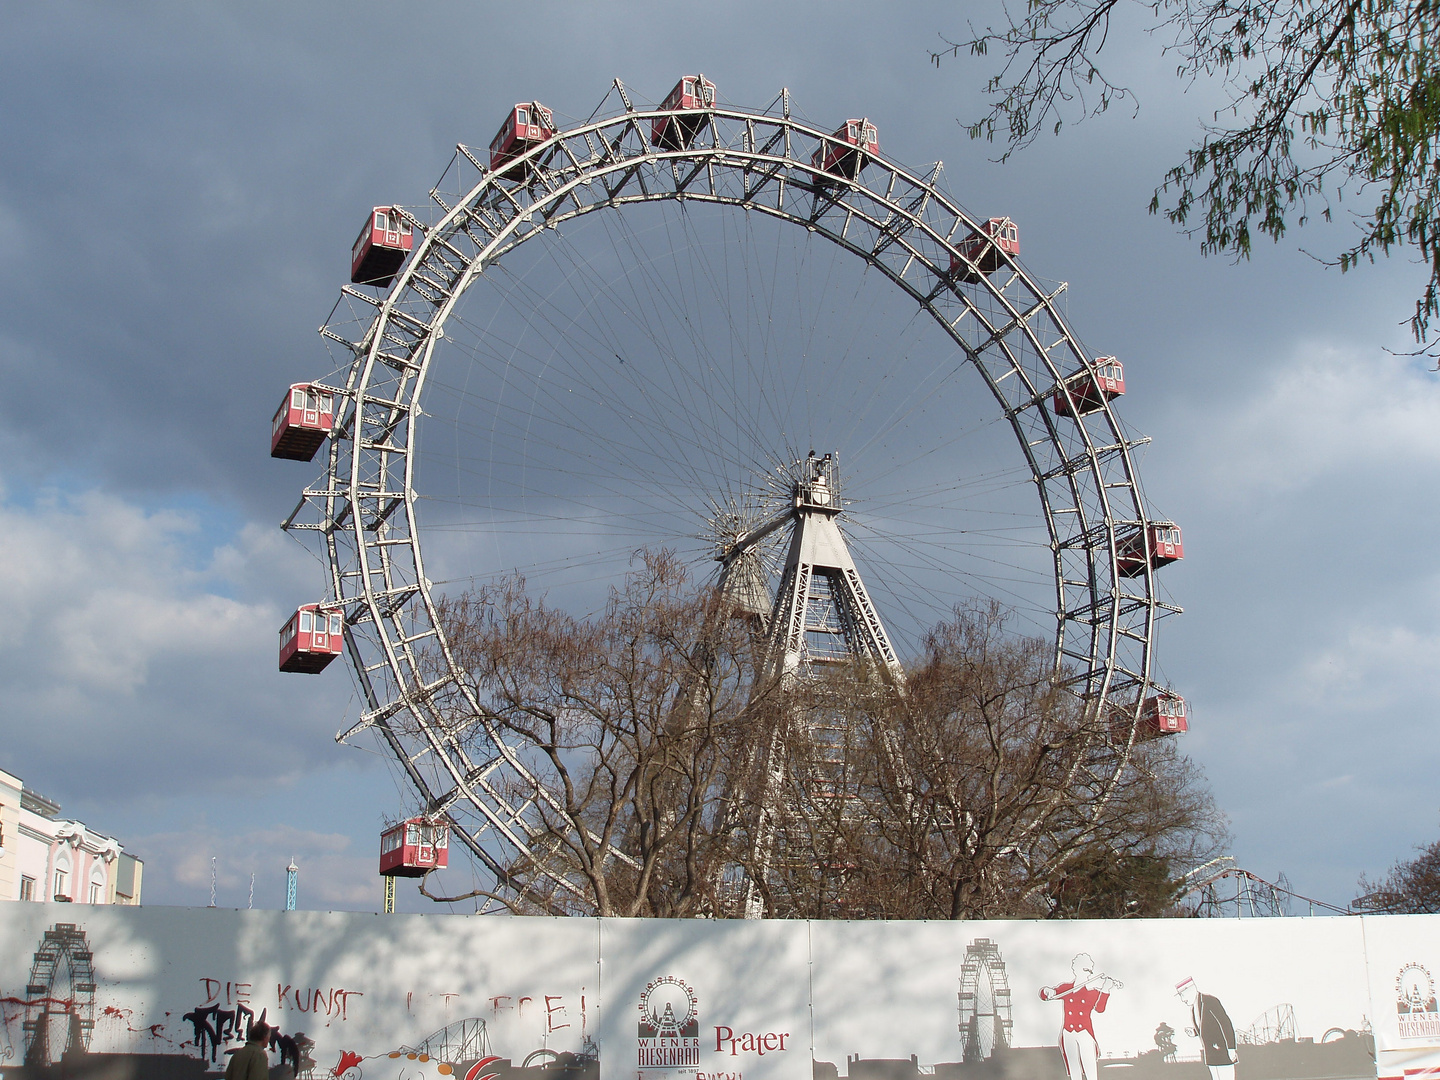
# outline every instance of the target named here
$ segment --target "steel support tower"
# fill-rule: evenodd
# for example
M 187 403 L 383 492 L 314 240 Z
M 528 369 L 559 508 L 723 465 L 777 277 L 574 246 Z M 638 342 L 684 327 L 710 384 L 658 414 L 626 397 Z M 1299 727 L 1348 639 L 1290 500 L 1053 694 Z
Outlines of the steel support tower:
M 766 523 L 739 536 L 721 549 L 721 589 L 732 603 L 734 614 L 756 618 L 765 633 L 755 685 L 757 692 L 793 693 L 802 681 L 815 679 L 826 666 L 856 665 L 895 689 L 903 688 L 903 670 L 882 621 L 858 571 L 837 521 L 843 510 L 838 457 L 830 452 L 819 458 L 813 451 L 792 467 L 790 504 Z M 789 821 L 796 820 L 792 787 L 811 795 L 822 792 L 844 798 L 847 752 L 855 736 L 841 711 L 782 709 L 762 764 L 763 790 L 753 810 L 751 865 L 755 876 L 746 882 L 744 916 L 757 919 L 766 913 L 756 879 L 763 879 L 773 867 L 778 839 Z M 786 526 L 790 531 L 788 550 L 773 604 L 754 550 L 758 543 Z M 797 741 L 810 748 L 809 762 L 793 762 L 785 748 Z M 792 729 L 797 722 L 806 725 L 802 733 Z

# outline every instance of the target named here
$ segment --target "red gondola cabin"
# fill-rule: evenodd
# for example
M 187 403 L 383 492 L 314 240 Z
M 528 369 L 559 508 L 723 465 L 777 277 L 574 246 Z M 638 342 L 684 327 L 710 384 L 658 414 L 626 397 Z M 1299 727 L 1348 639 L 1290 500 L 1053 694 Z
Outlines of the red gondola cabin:
M 952 275 L 962 282 L 976 283 L 1005 264 L 1003 255 L 1018 256 L 1020 249 L 1017 224 L 1007 217 L 989 218 L 981 228 L 981 232 L 974 233 L 960 246 L 958 255 L 952 255 L 950 268 Z
M 388 287 L 413 247 L 414 239 L 412 227 L 395 207 L 375 207 L 352 247 L 351 283 Z
M 1185 733 L 1188 729 L 1188 706 L 1183 698 L 1169 690 L 1156 687 L 1153 695 L 1143 700 L 1138 718 L 1125 709 L 1116 708 L 1111 733 L 1112 744 L 1118 746 L 1128 743 L 1130 739 L 1132 721 L 1134 724 L 1134 738 L 1136 742 L 1143 742 L 1167 736 Z
M 1120 539 L 1117 546 L 1117 569 L 1122 577 L 1135 577 L 1142 575 L 1147 564 L 1153 569 L 1183 559 L 1183 545 L 1180 527 L 1171 522 L 1151 522 L 1144 531 L 1137 530 Z
M 1056 416 L 1075 417 L 1100 410 L 1105 402 L 1123 395 L 1125 391 L 1123 365 L 1114 357 L 1096 357 L 1092 370 L 1079 371 L 1067 377 L 1064 382 L 1074 403 L 1074 413 L 1064 393 L 1057 391 L 1053 398 L 1053 410 Z
M 681 150 L 687 148 L 696 136 L 709 122 L 709 117 L 703 110 L 714 108 L 716 87 L 702 75 L 687 76 L 680 80 L 659 107 L 659 111 L 682 110 L 697 110 L 689 115 L 658 117 L 652 121 L 651 143 L 667 150 Z
M 432 820 L 416 816 L 383 831 L 381 838 L 379 872 L 382 876 L 399 877 L 420 877 L 432 870 L 443 869 L 448 865 L 448 848 L 449 826 L 442 820 Z
M 1184 733 L 1188 730 L 1188 711 L 1186 702 L 1180 696 L 1167 691 L 1163 691 L 1144 701 L 1136 733 L 1138 738 L 1150 738 L 1164 735 Z
M 316 604 L 302 605 L 280 631 L 279 670 L 283 672 L 318 673 L 328 666 L 343 650 L 343 619 L 340 610 Z
M 817 184 L 826 179 L 822 172 L 855 180 L 867 162 L 869 155 L 878 155 L 879 149 L 877 128 L 867 119 L 849 119 L 830 137 L 822 140 L 821 145 L 812 156 L 812 166 L 821 171 L 813 174 Z
M 333 427 L 334 413 L 334 398 L 330 391 L 308 384 L 293 384 L 273 418 L 271 456 L 277 458 L 310 461 Z
M 551 110 L 537 102 L 515 104 L 490 145 L 490 167 L 503 178 L 517 180 L 528 179 L 532 166 L 528 164 L 518 164 L 505 169 L 507 163 L 512 162 L 530 149 L 547 141 L 557 134 Z

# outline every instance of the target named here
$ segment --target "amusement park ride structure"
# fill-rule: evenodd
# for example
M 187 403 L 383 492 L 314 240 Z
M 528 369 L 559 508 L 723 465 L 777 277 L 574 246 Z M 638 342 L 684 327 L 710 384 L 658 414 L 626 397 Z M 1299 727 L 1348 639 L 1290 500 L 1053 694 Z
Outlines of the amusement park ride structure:
M 762 636 L 756 687 L 778 685 L 783 692 L 798 679 L 813 678 L 825 665 L 853 665 L 896 688 L 904 687 L 904 671 L 837 523 L 843 511 L 838 458 L 832 452 L 818 457 L 813 451 L 791 467 L 790 503 L 769 520 L 720 544 L 716 560 L 721 566 L 718 587 L 737 615 L 754 621 Z M 787 775 L 797 770 L 797 763 L 786 760 L 779 730 L 771 737 L 761 769 L 766 781 L 759 804 L 753 808 L 751 865 L 764 877 L 774 864 L 786 828 L 800 818 L 785 796 Z M 815 751 L 803 771 L 802 786 L 806 791 L 840 792 L 846 768 L 845 750 L 852 740 L 840 717 L 822 712 L 809 717 L 808 743 Z M 753 549 L 773 533 L 789 528 L 789 543 L 773 602 L 761 568 L 753 563 Z M 762 917 L 765 908 L 755 881 L 747 881 L 743 909 L 748 917 Z
M 1216 857 L 1180 877 L 1176 901 L 1181 909 L 1200 917 L 1232 917 L 1236 918 L 1279 917 L 1295 914 L 1354 914 L 1358 908 L 1345 908 L 1294 892 L 1283 872 L 1274 883 L 1240 867 L 1233 856 Z M 1303 911 L 1293 910 L 1300 905 L 1305 906 Z
M 1083 350 L 1056 304 L 1065 284 L 1043 288 L 1019 263 L 1019 227 L 1009 218 L 972 219 L 940 186 L 941 166 L 919 175 L 881 156 L 875 122 L 852 118 L 833 130 L 816 128 L 793 115 L 788 90 L 761 112 L 725 105 L 704 75 L 686 75 L 654 110 L 640 109 L 617 79 L 612 108 L 565 130 L 539 101 L 514 104 L 484 156 L 460 145 L 451 168 L 470 177 L 451 194 L 431 191 L 432 208 L 374 207 L 355 245 L 344 301 L 369 314 L 354 331 L 334 318 L 320 332 L 349 358 L 342 380 L 294 385 L 272 425 L 272 456 L 309 461 L 328 439 L 323 480 L 306 488 L 283 528 L 319 540 L 330 570 L 326 598 L 300 607 L 282 632 L 282 670 L 319 672 L 345 645 L 364 697 L 363 714 L 339 739 L 373 729 L 413 786 L 422 812 L 396 829 L 440 829 L 462 844 L 503 891 L 517 858 L 531 869 L 525 897 L 557 911 L 586 910 L 582 885 L 546 864 L 535 807 L 553 799 L 478 699 L 448 645 L 437 608 L 441 590 L 425 574 L 414 469 L 418 434 L 427 421 L 420 395 L 457 303 L 467 290 L 524 245 L 590 213 L 626 213 L 640 204 L 725 207 L 793 226 L 863 262 L 873 281 L 889 282 L 937 327 L 958 365 L 973 369 L 993 399 L 1000 423 L 1014 435 L 1027 480 L 1037 494 L 1052 583 L 1055 671 L 1093 715 L 1109 717 L 1087 760 L 1098 805 L 1124 770 L 1136 742 L 1186 730 L 1184 701 L 1154 679 L 1153 639 L 1158 618 L 1177 609 L 1159 597 L 1155 571 L 1184 555 L 1178 526 L 1152 518 L 1141 496 L 1131 451 L 1144 441 L 1127 434 L 1113 410 L 1126 385 L 1120 361 Z M 894 688 L 904 687 L 902 663 L 846 543 L 838 454 L 813 452 L 789 466 L 790 503 L 766 520 L 743 522 L 717 544 L 721 588 L 737 610 L 765 629 L 759 680 L 795 680 L 835 663 L 863 663 Z M 387 847 L 384 874 L 421 874 L 443 862 L 444 844 Z M 756 553 L 789 531 L 778 580 Z

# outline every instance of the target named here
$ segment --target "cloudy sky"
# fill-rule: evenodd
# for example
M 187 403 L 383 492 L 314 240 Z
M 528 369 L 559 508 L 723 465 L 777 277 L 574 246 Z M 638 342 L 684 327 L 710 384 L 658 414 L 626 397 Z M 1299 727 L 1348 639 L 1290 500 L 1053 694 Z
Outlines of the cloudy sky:
M 704 70 L 732 103 L 761 108 L 787 85 L 803 114 L 822 124 L 864 114 L 880 123 L 885 152 L 914 167 L 943 158 L 949 191 L 978 217 L 1005 212 L 1023 223 L 1023 262 L 1041 277 L 1069 281 L 1069 316 L 1082 338 L 1127 363 L 1126 423 L 1153 438 L 1140 463 L 1151 506 L 1184 526 L 1187 560 L 1166 570 L 1166 586 L 1187 612 L 1163 625 L 1162 671 L 1194 704 L 1186 749 L 1204 767 L 1231 822 L 1241 865 L 1333 902 L 1440 832 L 1433 678 L 1440 580 L 1429 559 L 1440 458 L 1440 390 L 1424 363 L 1398 357 L 1422 268 L 1401 258 L 1342 276 L 1311 257 L 1347 243 L 1349 223 L 1308 228 L 1240 266 L 1199 256 L 1193 243 L 1144 211 L 1155 182 L 1192 139 L 1214 93 L 1174 84 L 1153 40 L 1122 26 L 1106 51 L 1140 101 L 996 165 L 956 120 L 974 114 L 985 69 L 968 59 L 930 63 L 941 34 L 963 34 L 959 5 L 432 4 L 52 4 L 9 7 L 0 48 L 0 604 L 0 765 L 145 858 L 147 903 L 206 904 L 215 856 L 219 904 L 244 906 L 253 872 L 256 906 L 279 906 L 287 860 L 300 862 L 303 907 L 377 908 L 374 850 L 380 818 L 404 802 L 380 756 L 331 741 L 358 712 L 357 695 L 340 664 L 318 679 L 276 673 L 273 634 L 295 604 L 324 588 L 320 563 L 276 527 L 310 474 L 265 456 L 268 421 L 285 385 L 331 369 L 315 329 L 333 306 L 360 219 L 377 202 L 421 202 L 460 142 L 484 146 L 511 102 L 538 97 L 568 118 L 588 116 L 616 76 L 653 101 L 684 71 Z

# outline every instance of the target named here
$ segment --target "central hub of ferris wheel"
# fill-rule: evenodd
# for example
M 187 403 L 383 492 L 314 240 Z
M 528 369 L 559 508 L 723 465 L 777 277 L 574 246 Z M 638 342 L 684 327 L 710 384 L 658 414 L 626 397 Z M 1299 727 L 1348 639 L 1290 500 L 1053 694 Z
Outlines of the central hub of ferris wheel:
M 885 679 L 899 683 L 903 678 L 899 659 L 853 560 L 837 521 L 844 511 L 840 495 L 840 471 L 836 454 L 817 456 L 812 449 L 808 457 L 794 463 L 790 471 L 790 504 L 764 524 L 741 533 L 723 546 L 717 558 L 722 564 L 720 587 L 741 614 L 758 618 L 765 629 L 766 643 L 761 655 L 761 683 L 811 674 L 820 665 L 857 661 L 871 663 Z M 772 602 L 764 570 L 754 549 L 757 544 L 788 525 L 791 541 Z

